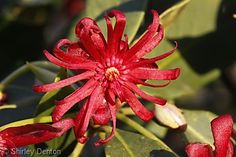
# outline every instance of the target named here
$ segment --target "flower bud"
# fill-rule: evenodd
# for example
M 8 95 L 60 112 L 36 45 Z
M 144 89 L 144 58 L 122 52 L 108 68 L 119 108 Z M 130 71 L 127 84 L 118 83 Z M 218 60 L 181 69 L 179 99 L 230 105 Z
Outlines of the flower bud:
M 0 91 L 0 106 L 4 104 L 5 103 L 7 98 L 7 94 L 4 93 Z
M 165 106 L 157 105 L 155 107 L 155 116 L 160 123 L 173 129 L 175 129 L 182 128 L 186 126 L 186 121 L 183 115 L 181 110 L 174 105 L 170 103 L 167 102 Z

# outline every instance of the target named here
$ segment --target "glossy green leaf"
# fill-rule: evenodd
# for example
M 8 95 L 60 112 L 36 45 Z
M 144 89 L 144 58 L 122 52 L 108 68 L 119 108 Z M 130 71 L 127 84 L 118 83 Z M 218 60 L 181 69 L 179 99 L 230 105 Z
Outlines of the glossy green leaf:
M 150 122 L 146 123 L 145 128 L 152 132 L 153 133 L 158 137 L 160 138 L 164 138 L 166 135 L 168 131 L 168 128 L 163 126 L 162 126 L 156 122 L 152 120 L 153 121 L 148 121 Z
M 127 34 L 129 38 L 129 41 L 132 41 L 136 34 L 141 24 L 144 17 L 145 10 L 147 2 L 147 0 L 138 0 L 134 1 L 130 0 L 112 0 L 106 1 L 106 3 L 105 4 L 103 0 L 92 1 L 94 0 L 88 0 L 86 9 L 85 13 L 81 16 L 85 17 L 89 17 L 96 20 L 97 22 L 104 34 L 104 37 L 106 37 L 106 24 L 104 19 L 104 15 L 112 9 L 117 9 L 122 11 L 125 13 L 127 21 L 125 30 L 124 34 Z M 70 35 L 69 33 L 69 38 L 73 40 L 76 40 L 74 32 L 75 25 L 78 20 L 77 19 L 73 25 L 72 24 Z
M 172 55 L 156 63 L 160 67 L 160 69 L 170 69 L 179 68 L 181 69 L 181 73 L 179 77 L 175 80 L 171 81 L 171 82 L 167 87 L 161 88 L 152 88 L 141 86 L 142 89 L 149 93 L 153 95 L 160 96 L 167 98 L 172 99 L 179 97 L 188 95 L 193 94 L 202 87 L 208 83 L 218 78 L 220 73 L 219 70 L 213 70 L 203 75 L 197 74 L 187 63 L 181 55 L 179 51 L 177 49 Z M 148 57 L 156 56 L 173 49 L 173 47 L 167 40 L 163 40 L 161 44 L 155 49 L 152 52 Z M 149 81 L 156 84 L 161 84 L 161 82 L 155 81 Z
M 55 65 L 49 62 L 45 61 L 35 61 L 33 62 L 29 62 L 29 63 L 22 66 L 18 68 L 6 77 L 0 82 L 0 89 L 1 91 L 8 87 L 8 85 L 13 84 L 13 82 L 17 80 L 17 79 L 23 77 L 21 76 L 26 76 L 26 73 L 27 75 L 30 70 L 31 72 L 31 70 L 28 64 L 33 65 L 30 67 L 35 66 L 33 67 L 38 67 L 49 70 L 54 71 L 55 71 L 59 70 L 58 66 Z M 33 70 L 32 72 L 34 72 Z M 33 80 L 32 78 L 31 80 Z
M 158 143 L 158 141 L 153 140 L 139 134 L 133 133 L 128 131 L 118 130 L 117 131 L 115 136 L 107 145 L 106 143 L 105 149 L 106 157 L 133 157 L 143 157 L 156 156 L 160 156 L 177 157 L 177 155 L 169 148 L 165 145 L 162 145 L 162 143 Z
M 207 33 L 212 32 L 216 29 L 216 22 L 220 4 L 223 0 L 213 0 L 215 1 L 209 0 L 190 0 L 189 4 L 188 4 L 175 21 L 174 23 L 167 28 L 166 35 L 169 38 L 174 38 L 193 37 L 200 36 Z
M 56 77 L 56 73 L 52 71 L 45 68 L 39 67 L 41 66 L 34 65 L 30 63 L 27 63 L 27 65 L 32 72 L 33 72 L 37 79 L 38 79 L 42 82 L 45 83 L 49 83 L 53 82 L 54 78 Z
M 183 134 L 186 138 L 188 142 L 197 142 L 210 144 L 213 148 L 213 138 L 210 123 L 213 119 L 217 117 L 215 114 L 208 111 L 198 110 L 183 110 L 187 123 L 188 124 L 187 129 Z
M 37 100 L 38 100 L 40 95 L 39 95 L 34 92 L 33 92 L 31 87 L 27 87 L 18 85 L 10 85 L 6 90 L 6 91 L 8 95 L 8 99 L 7 103 L 10 104 L 16 104 L 18 108 L 19 107 L 26 107 L 35 106 L 37 104 Z
M 163 26 L 166 27 L 170 25 L 171 23 L 175 22 L 176 18 L 178 18 L 178 17 L 181 13 L 183 9 L 184 11 L 185 6 L 191 1 L 189 0 L 182 0 L 182 1 L 176 4 L 168 9 L 160 15 L 160 19 Z

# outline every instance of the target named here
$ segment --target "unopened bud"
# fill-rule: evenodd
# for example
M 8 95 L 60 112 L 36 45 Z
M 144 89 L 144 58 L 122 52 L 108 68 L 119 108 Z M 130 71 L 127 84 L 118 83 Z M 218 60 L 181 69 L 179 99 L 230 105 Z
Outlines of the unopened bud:
M 7 96 L 6 94 L 0 91 L 0 106 L 4 104 L 6 102 Z
M 165 106 L 157 105 L 155 107 L 155 116 L 160 123 L 173 129 L 184 128 L 186 127 L 186 121 L 183 115 L 181 110 L 174 105 L 170 103 L 167 102 Z

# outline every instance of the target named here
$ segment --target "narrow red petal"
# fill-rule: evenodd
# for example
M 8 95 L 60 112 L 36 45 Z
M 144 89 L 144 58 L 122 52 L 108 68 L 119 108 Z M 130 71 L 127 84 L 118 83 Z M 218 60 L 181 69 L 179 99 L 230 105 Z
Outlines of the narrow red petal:
M 98 88 L 97 86 L 91 95 L 91 97 L 89 99 L 88 104 L 88 108 L 86 112 L 85 119 L 83 120 L 87 123 L 83 123 L 82 127 L 81 128 L 83 129 L 80 129 L 79 134 L 84 134 L 86 131 L 87 126 L 88 128 L 88 123 L 95 108 L 96 109 L 98 107 L 99 103 L 96 102 L 100 102 L 101 99 L 102 101 L 103 95 L 101 93 L 103 92 L 103 88 L 100 86 L 98 86 Z
M 56 132 L 56 134 L 58 137 L 62 135 L 71 128 L 75 125 L 74 122 L 74 120 L 72 119 L 67 118 L 67 119 L 62 120 L 52 124 L 52 126 L 58 129 L 60 129 L 60 132 Z
M 132 64 L 128 64 L 127 67 L 128 68 L 145 67 L 143 66 L 149 65 L 155 63 L 155 62 L 163 59 L 171 55 L 176 50 L 178 45 L 177 46 L 177 42 L 175 42 L 175 46 L 176 44 L 175 48 L 172 49 L 172 50 L 161 55 L 153 58 L 144 59 L 139 61 L 140 62 L 135 62 Z
M 112 127 L 112 131 L 110 135 L 104 139 L 102 139 L 95 143 L 95 146 L 98 146 L 102 144 L 106 144 L 108 142 L 115 136 L 116 126 L 116 105 L 113 105 L 109 104 L 109 108 L 111 113 L 112 121 L 112 125 L 113 123 Z
M 82 49 L 78 47 L 76 49 L 76 46 L 72 45 L 73 49 L 71 47 L 69 51 L 68 49 L 67 52 L 62 51 L 61 49 L 55 48 L 53 52 L 56 57 L 61 60 L 67 63 L 74 64 L 80 64 L 92 62 L 86 58 L 89 58 L 87 57 L 85 51 L 84 53 Z M 75 51 L 77 52 L 72 52 Z
M 106 46 L 105 40 L 100 29 L 94 20 L 89 18 L 83 18 L 81 21 L 80 20 L 76 26 L 76 34 L 80 39 L 80 40 L 88 53 L 97 61 L 100 61 L 101 63 L 101 56 L 104 56 L 104 49 Z
M 48 51 L 44 50 L 44 54 L 49 61 L 59 66 L 69 69 L 76 69 L 74 70 L 83 69 L 94 70 L 96 67 L 96 62 L 92 62 L 77 64 L 66 63 L 66 62 L 60 60 L 49 53 Z
M 92 116 L 92 114 L 96 108 L 97 108 L 99 104 L 96 102 L 103 99 L 103 88 L 100 86 L 99 86 L 95 88 L 90 97 L 87 103 L 86 111 L 85 111 L 83 115 L 78 115 L 75 120 L 75 130 L 76 138 L 80 141 L 81 137 L 84 137 L 85 132 L 86 132 L 89 122 Z
M 139 39 L 137 43 L 130 48 L 128 52 L 127 50 L 126 62 L 127 64 L 134 55 L 148 43 L 149 43 L 149 42 L 153 37 L 157 31 L 159 27 L 159 18 L 158 14 L 155 10 L 151 10 L 151 11 L 153 15 L 153 19 L 152 24 L 150 24 L 148 28 L 146 33 Z
M 143 57 L 150 52 L 162 41 L 164 33 L 164 30 L 162 26 L 160 25 L 159 29 L 158 34 L 154 36 L 151 40 L 136 53 L 134 59 L 142 58 Z
M 109 16 L 106 15 L 104 18 L 105 18 L 107 26 L 107 40 L 108 46 L 111 41 L 112 39 L 113 28 L 112 27 L 112 23 L 109 17 Z M 107 51 L 107 53 L 112 53 L 109 51 Z
M 213 134 L 215 145 L 215 147 L 216 157 L 226 157 L 227 152 L 228 150 L 228 146 L 230 142 L 230 139 L 233 127 L 233 120 L 231 116 L 232 115 L 224 115 L 216 118 L 211 122 L 211 127 Z
M 87 141 L 87 137 L 86 137 L 83 135 L 78 134 L 80 129 L 81 129 L 81 127 L 83 123 L 88 123 L 84 121 L 84 120 L 88 106 L 88 101 L 86 101 L 82 107 L 83 108 L 80 108 L 79 112 L 76 116 L 75 119 L 75 123 L 74 132 L 77 139 L 80 143 L 85 143 Z
M 1 132 L 3 134 L 2 137 L 7 139 L 13 142 L 16 147 L 26 146 L 27 145 L 40 143 L 48 141 L 54 138 L 59 137 L 67 131 L 72 127 L 74 126 L 74 123 L 72 119 L 67 119 L 63 120 L 53 124 L 54 125 L 42 124 L 31 124 L 23 126 L 17 127 L 9 128 Z
M 80 41 L 74 42 L 71 41 L 67 39 L 62 39 L 58 41 L 54 48 L 54 50 L 53 54 L 60 59 L 65 61 L 67 60 L 71 60 L 72 63 L 81 62 L 81 60 L 84 60 L 88 58 L 89 56 L 84 50 L 84 48 L 81 42 Z M 74 57 L 75 59 L 72 58 Z M 77 61 L 78 60 L 80 61 Z
M 125 88 L 123 88 L 123 96 L 124 98 L 127 102 L 131 108 L 138 117 L 144 121 L 148 121 L 152 119 L 154 115 L 153 112 L 150 111 L 144 107 L 136 97 L 129 89 Z
M 166 104 L 166 100 L 161 98 L 154 97 L 145 93 L 141 90 L 134 84 L 129 82 L 125 82 L 126 87 L 127 87 L 131 90 L 136 93 L 141 97 L 142 97 L 142 98 L 157 104 L 164 105 Z
M 105 105 L 101 104 L 100 106 L 99 104 L 98 110 L 97 108 L 94 114 L 93 112 L 92 118 L 95 125 L 104 125 L 108 124 L 109 120 L 110 122 L 111 116 L 111 115 L 108 105 Z
M 74 92 L 62 100 L 56 102 L 57 105 L 53 111 L 52 116 L 53 122 L 59 121 L 66 112 L 71 109 L 74 105 L 82 100 L 91 94 L 94 89 L 95 87 L 96 89 L 96 82 L 92 81 L 88 81 L 84 86 L 78 89 Z
M 180 69 L 179 68 L 166 70 L 161 70 L 146 68 L 136 68 L 131 71 L 131 75 L 140 79 L 151 80 L 174 80 L 178 77 L 180 73 Z
M 56 44 L 55 48 L 59 49 L 63 46 L 67 45 L 71 45 L 73 42 L 67 39 L 63 39 L 59 40 Z
M 91 94 L 91 93 L 96 87 L 98 83 L 97 81 L 92 78 L 88 81 L 81 87 L 77 89 L 72 93 L 63 99 L 58 101 L 56 101 L 57 106 L 58 105 L 61 105 L 65 103 L 75 103 L 86 97 Z M 84 98 L 81 98 L 82 97 Z
M 127 34 L 124 34 L 125 40 L 123 40 L 125 41 L 121 40 L 120 45 L 120 53 L 123 53 L 121 52 L 125 53 L 129 48 L 128 42 L 128 38 Z
M 49 84 L 33 86 L 33 90 L 36 92 L 46 92 L 61 88 L 72 84 L 76 82 L 81 80 L 88 79 L 93 76 L 94 76 L 95 72 L 91 71 L 87 71 L 81 74 L 77 75 L 76 75 L 66 79 L 56 82 Z
M 116 114 L 117 106 L 119 106 L 115 104 L 115 94 L 110 90 L 108 90 L 106 95 L 106 99 L 108 102 L 109 108 L 111 115 L 113 125 L 112 127 L 112 131 L 111 133 L 107 138 L 99 140 L 99 141 L 95 143 L 95 146 L 100 146 L 98 145 L 104 144 L 108 142 L 114 137 L 116 129 Z
M 116 54 L 119 49 L 120 45 L 120 43 L 124 30 L 126 22 L 126 19 L 124 14 L 122 14 L 124 13 L 118 10 L 114 10 L 114 8 L 109 14 L 108 12 L 108 16 L 111 17 L 115 17 L 116 19 L 116 23 L 113 31 L 112 34 L 111 38 L 108 38 L 108 48 L 109 52 L 113 54 L 114 55 Z
M 50 125 L 46 124 L 41 124 L 38 123 L 34 124 L 30 124 L 22 126 L 16 127 L 11 127 L 4 130 L 0 132 L 0 136 L 4 138 L 14 138 L 14 137 L 30 133 L 30 132 L 39 131 L 47 130 L 52 131 L 57 131 L 59 130 L 55 128 Z
M 201 144 L 198 143 L 194 144 L 190 144 L 186 146 L 185 151 L 187 153 L 188 157 L 214 157 L 212 149 L 210 146 L 211 145 L 205 144 Z
M 227 149 L 227 153 L 226 157 L 233 157 L 234 153 L 234 147 L 232 142 L 230 141 Z
M 130 80 L 130 82 L 132 82 L 136 84 L 141 84 L 145 86 L 157 88 L 165 87 L 170 84 L 170 81 L 167 82 L 167 83 L 156 85 L 147 83 L 140 79 L 130 76 L 129 75 L 128 80 Z

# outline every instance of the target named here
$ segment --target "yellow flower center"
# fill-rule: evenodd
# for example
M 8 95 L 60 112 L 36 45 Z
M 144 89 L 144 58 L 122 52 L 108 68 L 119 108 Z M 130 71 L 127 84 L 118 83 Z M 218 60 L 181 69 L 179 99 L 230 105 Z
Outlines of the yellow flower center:
M 111 68 L 107 68 L 105 72 L 105 76 L 107 80 L 112 81 L 113 81 L 113 80 L 118 78 L 120 74 L 117 68 L 113 67 L 109 67 Z

